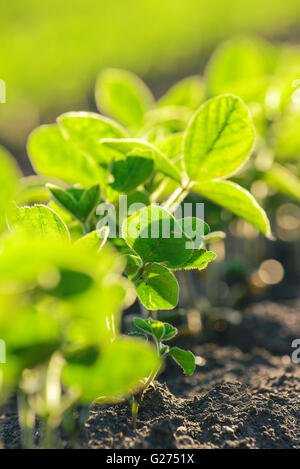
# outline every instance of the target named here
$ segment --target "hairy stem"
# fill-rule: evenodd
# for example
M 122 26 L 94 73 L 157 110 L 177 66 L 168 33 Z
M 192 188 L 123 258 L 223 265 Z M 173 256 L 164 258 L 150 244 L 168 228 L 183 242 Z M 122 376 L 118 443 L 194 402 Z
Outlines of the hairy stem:
M 173 192 L 169 198 L 164 204 L 164 208 L 168 210 L 170 213 L 174 213 L 176 209 L 183 201 L 189 193 L 191 186 L 192 188 L 193 182 L 189 182 L 183 186 L 179 187 Z

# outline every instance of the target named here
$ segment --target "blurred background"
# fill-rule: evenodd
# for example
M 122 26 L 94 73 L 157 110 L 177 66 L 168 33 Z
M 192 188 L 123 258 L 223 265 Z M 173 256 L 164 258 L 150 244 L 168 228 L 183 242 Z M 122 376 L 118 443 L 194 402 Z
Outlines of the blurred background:
M 70 110 L 94 110 L 94 85 L 97 74 L 102 67 L 115 66 L 136 72 L 144 78 L 158 96 L 179 78 L 189 74 L 201 72 L 210 53 L 220 41 L 237 33 L 256 33 L 271 40 L 293 41 L 298 39 L 300 20 L 300 0 L 225 0 L 112 0 L 43 0 L 0 0 L 1 23 L 0 36 L 0 78 L 5 80 L 7 88 L 7 104 L 0 106 L 0 143 L 6 146 L 18 159 L 25 174 L 30 174 L 31 170 L 25 155 L 25 144 L 29 132 L 40 123 L 52 122 L 59 112 Z

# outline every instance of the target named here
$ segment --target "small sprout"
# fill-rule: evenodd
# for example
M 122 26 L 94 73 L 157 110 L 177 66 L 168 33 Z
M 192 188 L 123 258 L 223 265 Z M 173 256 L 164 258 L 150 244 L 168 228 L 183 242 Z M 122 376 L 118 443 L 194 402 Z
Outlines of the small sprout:
M 192 375 L 195 369 L 195 358 L 192 352 L 183 350 L 177 347 L 173 347 L 171 348 L 162 342 L 170 340 L 176 336 L 178 332 L 177 328 L 168 323 L 155 320 L 151 318 L 146 319 L 138 318 L 134 318 L 134 326 L 141 331 L 143 336 L 145 334 L 152 339 L 156 346 L 157 354 L 160 359 L 164 359 L 169 354 L 184 371 L 186 375 Z M 132 416 L 134 428 L 135 430 L 139 405 L 147 388 L 151 385 L 161 368 L 161 365 L 159 368 L 155 368 L 149 376 L 144 385 L 138 393 L 132 397 Z

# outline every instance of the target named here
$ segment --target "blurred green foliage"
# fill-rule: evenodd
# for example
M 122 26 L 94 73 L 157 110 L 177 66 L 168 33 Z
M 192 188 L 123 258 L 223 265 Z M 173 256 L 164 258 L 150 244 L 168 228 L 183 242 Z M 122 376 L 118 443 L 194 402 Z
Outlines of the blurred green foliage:
M 270 35 L 289 34 L 287 27 L 297 25 L 300 19 L 300 5 L 298 0 L 266 0 L 262 1 L 216 0 L 150 0 L 114 0 L 109 2 L 102 0 L 67 0 L 63 2 L 56 0 L 15 0 L 11 2 L 0 0 L 1 23 L 0 36 L 1 59 L 0 74 L 7 84 L 7 105 L 0 108 L 0 134 L 5 141 L 23 144 L 29 130 L 38 124 L 40 112 L 44 119 L 66 109 L 90 108 L 91 92 L 97 73 L 103 67 L 114 66 L 126 68 L 154 80 L 162 76 L 183 75 L 185 69 L 199 70 L 207 53 L 219 40 L 239 32 L 257 32 Z M 17 136 L 12 129 L 12 123 L 14 129 L 18 128 Z

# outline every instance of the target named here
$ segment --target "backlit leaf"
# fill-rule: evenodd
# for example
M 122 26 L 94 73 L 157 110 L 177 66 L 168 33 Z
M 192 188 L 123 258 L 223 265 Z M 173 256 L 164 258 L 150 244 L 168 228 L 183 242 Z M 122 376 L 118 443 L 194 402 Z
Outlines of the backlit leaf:
M 53 210 L 46 206 L 42 205 L 36 205 L 31 207 L 21 207 L 13 206 L 9 213 L 9 219 L 8 217 L 9 226 L 14 230 L 19 229 L 28 231 L 32 235 L 46 239 L 60 239 L 64 240 L 69 239 L 69 233 L 66 226 L 62 220 Z
M 109 163 L 114 154 L 114 152 L 104 148 L 99 142 L 101 138 L 123 138 L 127 137 L 127 132 L 117 123 L 99 114 L 86 112 L 69 112 L 58 117 L 57 122 L 66 139 L 79 150 L 83 152 L 96 161 L 100 163 Z
M 46 125 L 39 127 L 30 134 L 27 147 L 28 153 L 32 164 L 36 172 L 42 175 L 54 177 L 71 184 L 81 184 L 86 187 L 96 184 L 102 179 L 100 169 L 92 158 L 73 147 L 63 136 L 58 126 L 54 125 Z
M 172 357 L 183 369 L 186 375 L 191 375 L 194 373 L 195 367 L 195 358 L 192 352 L 183 350 L 177 347 L 174 347 L 169 350 L 169 353 Z
M 176 279 L 170 270 L 163 266 L 158 264 L 150 264 L 145 267 L 142 275 L 135 281 L 136 289 L 139 298 L 145 307 L 150 310 L 162 309 L 163 310 L 172 309 L 177 305 L 178 299 L 178 284 Z
M 192 110 L 196 110 L 204 100 L 204 96 L 205 92 L 204 85 L 202 81 L 200 76 L 190 76 L 178 82 L 169 89 L 166 94 L 162 96 L 158 102 L 158 106 L 184 106 Z
M 151 92 L 140 78 L 134 74 L 124 70 L 118 69 L 106 69 L 100 73 L 96 86 L 96 99 L 97 105 L 100 111 L 111 116 L 123 124 L 130 127 L 139 126 L 142 122 L 144 114 L 153 105 L 153 98 Z
M 298 177 L 291 171 L 287 168 L 275 162 L 268 171 L 264 175 L 264 180 L 269 184 L 280 192 L 300 202 L 300 182 Z
M 152 334 L 152 330 L 151 327 L 147 321 L 141 318 L 134 318 L 134 324 L 140 329 L 148 333 L 148 334 Z
M 176 266 L 177 267 L 173 267 L 170 263 L 166 263 L 167 267 L 168 267 L 174 270 L 189 270 L 193 269 L 202 270 L 207 267 L 207 266 L 210 262 L 216 258 L 216 254 L 212 252 L 208 251 L 204 249 L 195 249 L 194 251 L 193 249 L 191 256 L 186 262 Z
M 272 46 L 262 40 L 240 37 L 221 44 L 214 53 L 208 64 L 206 71 L 206 78 L 209 96 L 214 96 L 226 93 L 232 93 L 238 95 L 247 102 L 256 101 L 262 101 L 268 84 L 268 75 L 273 71 L 275 56 Z
M 192 251 L 185 248 L 186 242 L 190 240 L 184 234 L 180 225 L 168 211 L 157 206 L 149 206 L 138 211 L 124 222 L 123 227 L 123 236 L 127 244 L 141 257 L 144 262 L 170 262 L 174 265 L 180 264 L 186 261 L 191 255 Z
M 252 195 L 247 190 L 236 184 L 230 181 L 213 181 L 194 185 L 192 188 L 193 191 L 198 193 L 218 204 L 224 207 L 235 214 L 243 218 L 268 237 L 271 235 L 270 223 L 265 212 Z
M 111 148 L 119 152 L 121 158 L 127 155 L 138 157 L 142 157 L 146 158 L 153 159 L 155 169 L 172 178 L 180 183 L 181 181 L 181 177 L 180 173 L 168 158 L 157 148 L 153 145 L 145 141 L 137 139 L 102 139 L 101 142 L 105 148 Z
M 91 364 L 79 363 L 75 361 L 69 361 L 66 366 L 63 373 L 63 380 L 66 386 L 75 386 L 80 390 L 82 402 L 90 402 L 99 397 L 108 402 L 114 401 L 117 396 L 126 396 L 132 391 L 139 387 L 142 379 L 150 375 L 153 369 L 159 367 L 160 361 L 154 349 L 151 345 L 140 339 L 124 337 L 119 337 L 108 346 L 104 348 L 96 359 Z
M 164 323 L 164 333 L 162 339 L 163 341 L 169 340 L 176 336 L 178 332 L 177 328 L 168 323 Z
M 240 99 L 232 95 L 224 95 L 210 100 L 203 104 L 192 119 L 186 131 L 184 146 L 184 161 L 187 174 L 192 181 L 204 181 L 228 177 L 236 172 L 247 159 L 252 151 L 255 135 L 253 124 L 248 109 Z
M 114 178 L 114 182 L 110 185 L 113 189 L 125 193 L 130 192 L 143 183 L 149 178 L 153 170 L 154 164 L 152 159 L 135 156 L 128 156 L 127 158 L 122 160 L 112 161 L 110 169 L 111 173 Z

